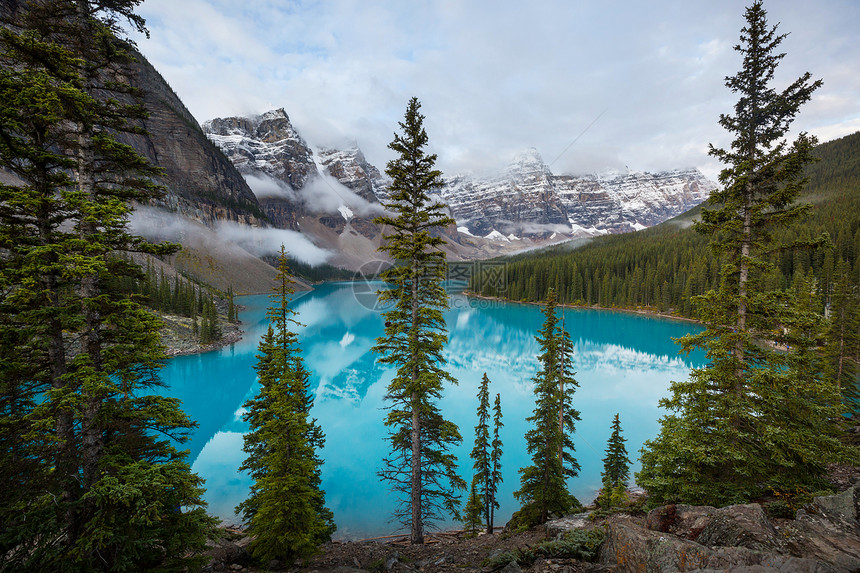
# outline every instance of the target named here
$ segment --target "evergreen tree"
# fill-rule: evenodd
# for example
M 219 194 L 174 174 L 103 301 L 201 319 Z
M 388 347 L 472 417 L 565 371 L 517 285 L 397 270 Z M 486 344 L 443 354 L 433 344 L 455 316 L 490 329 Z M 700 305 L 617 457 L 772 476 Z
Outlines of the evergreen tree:
M 860 389 L 857 384 L 857 370 L 856 361 L 858 344 L 860 344 L 860 309 L 857 286 L 852 283 L 850 266 L 840 259 L 835 268 L 835 280 L 830 298 L 830 316 L 826 336 L 825 355 L 827 362 L 827 374 L 841 392 L 843 400 L 850 409 L 855 410 L 860 399 Z
M 294 318 L 294 311 L 288 306 L 289 296 L 293 291 L 285 250 L 282 245 L 274 293 L 268 311 L 270 327 L 260 343 L 256 368 L 260 385 L 259 394 L 244 404 L 247 411 L 243 418 L 250 424 L 250 430 L 244 437 L 244 451 L 248 456 L 239 469 L 249 472 L 254 481 L 248 497 L 236 508 L 246 522 L 248 531 L 253 539 L 248 549 L 254 558 L 264 563 L 273 559 L 282 559 L 291 563 L 296 559 L 314 554 L 322 543 L 329 541 L 335 529 L 332 512 L 325 507 L 324 493 L 321 489 L 320 468 L 323 463 L 318 454 L 324 443 L 324 433 L 310 414 L 313 399 L 309 389 L 309 375 L 301 357 L 296 334 L 291 329 L 299 324 Z
M 809 342 L 815 339 L 816 320 L 809 305 L 788 293 L 772 288 L 772 254 L 784 247 L 775 240 L 774 233 L 803 215 L 809 207 L 796 202 L 815 139 L 802 132 L 790 146 L 784 138 L 794 117 L 821 82 L 811 82 L 807 72 L 779 93 L 771 85 L 777 66 L 785 54 L 775 52 L 784 37 L 768 24 L 761 1 L 746 9 L 746 23 L 736 50 L 743 55 L 742 71 L 726 79 L 726 85 L 740 96 L 733 115 L 721 115 L 720 124 L 736 136 L 729 150 L 712 148 L 710 153 L 727 165 L 719 175 L 723 188 L 712 193 L 696 230 L 713 236 L 712 249 L 723 260 L 719 288 L 696 298 L 699 314 L 707 330 L 680 340 L 685 351 L 704 348 L 710 365 L 693 370 L 689 381 L 672 383 L 672 396 L 660 403 L 673 413 L 661 419 L 661 434 L 645 444 L 638 481 L 656 501 L 679 501 L 717 505 L 747 501 L 772 490 L 787 492 L 824 488 L 826 463 L 851 458 L 837 440 L 840 409 L 835 387 L 810 366 Z M 760 341 L 795 342 L 789 352 L 779 352 Z M 794 250 L 815 244 L 814 240 L 790 245 Z
M 486 515 L 487 517 L 487 533 L 492 535 L 494 532 L 494 512 L 499 506 L 496 496 L 498 492 L 498 485 L 504 480 L 501 471 L 502 442 L 499 434 L 500 428 L 504 425 L 501 421 L 502 415 L 500 400 L 500 395 L 496 394 L 493 411 L 493 439 L 491 443 L 490 464 L 490 478 L 488 482 L 486 501 L 487 507 Z
M 164 436 L 183 442 L 192 426 L 175 400 L 146 393 L 159 383 L 158 370 L 165 355 L 158 339 L 159 322 L 115 286 L 143 274 L 130 260 L 112 253 L 135 250 L 163 255 L 172 247 L 151 245 L 126 231 L 131 200 L 144 201 L 159 195 L 150 178 L 157 172 L 129 147 L 115 139 L 129 118 L 123 105 L 105 104 L 105 94 L 82 67 L 106 62 L 98 52 L 78 50 L 61 31 L 75 30 L 74 38 L 92 42 L 101 50 L 123 49 L 113 35 L 118 17 L 126 17 L 135 4 L 46 1 L 2 8 L 11 19 L 0 33 L 0 166 L 17 176 L 18 183 L 0 185 L 0 314 L 4 335 L 0 373 L 2 385 L 0 440 L 10 445 L 7 488 L 0 498 L 0 551 L 4 556 L 2 570 L 182 570 L 201 562 L 192 552 L 201 550 L 212 521 L 201 507 L 202 481 L 191 473 L 184 456 Z M 87 24 L 95 35 L 82 35 L 77 13 L 82 6 L 89 8 Z M 86 123 L 104 128 L 82 137 L 80 126 Z
M 456 424 L 443 418 L 437 403 L 442 394 L 444 382 L 457 383 L 444 368 L 442 353 L 447 337 L 442 311 L 448 307 L 448 297 L 443 286 L 445 274 L 445 253 L 439 249 L 445 241 L 434 232 L 455 222 L 444 214 L 445 205 L 430 198 L 442 184 L 441 173 L 434 168 L 436 156 L 427 154 L 424 149 L 428 142 L 418 100 L 413 97 L 408 105 L 404 121 L 399 124 L 402 130 L 388 146 L 399 155 L 387 164 L 386 174 L 391 178 L 390 201 L 384 206 L 396 216 L 381 216 L 374 221 L 385 226 L 384 243 L 380 248 L 396 262 L 381 275 L 389 287 L 379 293 L 380 301 L 393 303 L 392 309 L 386 312 L 384 336 L 378 338 L 374 350 L 382 355 L 380 362 L 396 365 L 397 371 L 387 389 L 386 398 L 390 404 L 386 422 L 392 452 L 379 475 L 403 496 L 394 518 L 409 527 L 411 544 L 423 543 L 425 525 L 442 517 L 442 512 L 458 515 L 458 491 L 465 488 L 465 482 L 457 475 L 456 458 L 450 449 L 462 441 Z
M 619 496 L 617 492 L 625 493 L 629 472 L 630 461 L 624 443 L 626 439 L 621 435 L 620 416 L 616 413 L 611 427 L 612 432 L 606 446 L 606 455 L 603 459 L 604 469 L 601 474 L 603 490 L 597 500 L 597 504 L 603 508 L 609 509 L 620 505 L 618 498 L 623 496 Z
M 545 321 L 536 338 L 542 351 L 539 357 L 541 367 L 533 379 L 536 402 L 533 415 L 526 419 L 534 425 L 526 434 L 527 449 L 532 458 L 532 465 L 520 469 L 521 487 L 514 495 L 523 505 L 529 515 L 529 522 L 546 523 L 550 513 L 563 514 L 580 503 L 567 491 L 566 479 L 578 475 L 579 466 L 572 454 L 574 448 L 571 435 L 575 430 L 574 422 L 579 419 L 579 412 L 572 407 L 572 396 L 578 384 L 571 376 L 572 350 L 567 334 L 557 322 L 555 291 L 550 289 L 543 312 Z
M 464 531 L 468 537 L 474 537 L 478 535 L 482 520 L 482 515 L 485 511 L 481 496 L 478 490 L 480 479 L 475 475 L 472 480 L 470 490 L 464 510 Z
M 478 424 L 475 428 L 475 442 L 470 455 L 473 461 L 474 478 L 477 482 L 484 512 L 484 520 L 488 533 L 492 535 L 492 512 L 500 506 L 495 497 L 498 485 L 501 480 L 500 469 L 501 443 L 498 434 L 498 430 L 501 423 L 501 411 L 497 396 L 494 420 L 494 440 L 490 443 L 489 423 L 490 415 L 489 392 L 489 379 L 484 372 L 478 394 L 479 403 L 477 412 L 478 418 Z
M 234 297 L 233 293 L 232 286 L 230 286 L 227 293 L 228 301 L 228 309 L 227 318 L 228 322 L 234 323 L 238 322 L 238 318 L 235 307 L 234 302 Z

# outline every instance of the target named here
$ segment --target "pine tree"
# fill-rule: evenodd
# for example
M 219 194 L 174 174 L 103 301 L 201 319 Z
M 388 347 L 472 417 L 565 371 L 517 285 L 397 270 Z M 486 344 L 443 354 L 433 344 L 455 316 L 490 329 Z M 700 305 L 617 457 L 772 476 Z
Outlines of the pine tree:
M 485 508 L 479 491 L 478 491 L 480 480 L 477 476 L 473 476 L 469 493 L 464 510 L 464 531 L 468 537 L 474 537 L 478 535 L 482 519 L 482 515 L 485 511 Z
M 434 168 L 436 156 L 427 154 L 424 149 L 428 142 L 418 100 L 414 98 L 409 101 L 401 131 L 388 146 L 399 155 L 387 165 L 386 174 L 391 177 L 389 211 L 397 215 L 375 218 L 376 223 L 385 226 L 384 243 L 381 247 L 396 263 L 381 274 L 389 287 L 379 293 L 380 301 L 393 303 L 393 308 L 385 313 L 385 331 L 373 349 L 381 354 L 380 362 L 396 365 L 397 370 L 387 389 L 386 398 L 390 405 L 386 421 L 392 453 L 385 460 L 380 476 L 402 495 L 394 517 L 410 529 L 411 544 L 423 544 L 425 525 L 441 518 L 443 512 L 458 515 L 458 491 L 465 488 L 465 482 L 457 475 L 456 458 L 450 449 L 462 441 L 457 426 L 443 417 L 437 405 L 445 382 L 457 383 L 445 369 L 442 353 L 447 337 L 442 311 L 448 307 L 448 297 L 443 286 L 445 274 L 445 253 L 439 249 L 445 240 L 433 233 L 455 221 L 443 213 L 446 206 L 430 197 L 442 185 L 441 173 Z
M 235 307 L 234 302 L 234 296 L 232 286 L 230 286 L 227 293 L 228 301 L 228 309 L 227 318 L 228 322 L 234 323 L 238 322 L 238 318 Z
M 488 484 L 486 500 L 487 508 L 487 533 L 491 535 L 494 533 L 494 510 L 500 507 L 497 500 L 498 486 L 503 480 L 501 470 L 502 442 L 499 434 L 500 428 L 504 426 L 501 421 L 502 415 L 500 400 L 500 395 L 496 394 L 493 411 L 493 438 L 491 445 L 490 461 L 491 465 L 490 477 Z
M 191 473 L 184 456 L 164 436 L 183 442 L 192 426 L 175 400 L 147 394 L 158 382 L 158 370 L 165 355 L 158 339 L 159 322 L 115 286 L 144 275 L 129 259 L 113 253 L 134 250 L 161 255 L 172 247 L 151 245 L 127 232 L 131 201 L 147 201 L 159 193 L 150 180 L 157 170 L 115 137 L 127 120 L 123 105 L 107 111 L 104 93 L 82 67 L 103 62 L 96 51 L 81 52 L 62 31 L 75 30 L 74 39 L 99 43 L 99 50 L 122 46 L 112 35 L 117 18 L 126 16 L 113 2 L 93 6 L 86 23 L 97 35 L 80 35 L 78 11 L 86 2 L 43 1 L 2 9 L 12 24 L 0 30 L 0 166 L 16 175 L 19 183 L 0 186 L 0 285 L 0 316 L 4 331 L 12 327 L 0 353 L 4 361 L 11 349 L 28 361 L 2 368 L 2 442 L 11 441 L 11 481 L 0 499 L 0 552 L 4 554 L 3 570 L 182 570 L 201 561 L 191 555 L 202 548 L 212 522 L 203 509 L 201 480 Z M 84 122 L 104 128 L 83 137 L 79 128 Z M 6 433 L 10 430 L 23 433 L 18 438 Z
M 827 361 L 827 372 L 830 379 L 835 383 L 843 398 L 843 402 L 851 409 L 855 409 L 860 400 L 860 389 L 857 384 L 857 369 L 856 360 L 858 343 L 860 343 L 860 308 L 857 287 L 851 280 L 850 266 L 840 259 L 836 265 L 835 274 L 836 278 L 830 298 L 830 318 L 826 334 L 825 356 Z
M 527 449 L 532 458 L 532 465 L 520 469 L 521 487 L 514 495 L 523 505 L 531 521 L 545 524 L 550 514 L 563 514 L 580 503 L 567 491 L 566 478 L 578 476 L 579 466 L 572 454 L 574 447 L 570 436 L 575 430 L 575 421 L 579 419 L 579 412 L 572 407 L 572 396 L 578 384 L 571 376 L 572 348 L 567 333 L 559 326 L 556 311 L 555 290 L 550 289 L 543 312 L 545 321 L 536 338 L 542 351 L 539 357 L 541 367 L 533 379 L 536 402 L 533 415 L 526 419 L 534 425 L 526 434 Z
M 601 508 L 608 509 L 619 506 L 624 496 L 619 496 L 617 492 L 625 493 L 629 472 L 630 461 L 624 444 L 626 440 L 621 434 L 620 415 L 616 413 L 611 427 L 612 432 L 606 446 L 606 455 L 603 459 L 604 469 L 601 474 L 602 482 L 602 492 L 596 502 Z
M 288 306 L 289 296 L 293 291 L 286 253 L 282 245 L 279 261 L 276 285 L 268 312 L 270 327 L 260 343 L 256 368 L 260 385 L 259 394 L 244 404 L 247 411 L 243 418 L 249 422 L 250 430 L 244 437 L 244 451 L 248 456 L 240 467 L 240 471 L 248 471 L 254 480 L 248 497 L 236 508 L 247 524 L 247 529 L 253 540 L 248 548 L 254 558 L 264 563 L 275 558 L 290 562 L 316 553 L 320 545 L 328 541 L 335 530 L 332 512 L 325 507 L 324 493 L 321 489 L 320 467 L 323 463 L 318 454 L 324 443 L 324 433 L 310 414 L 313 399 L 309 389 L 309 375 L 302 360 L 296 334 L 291 329 L 299 324 L 294 317 L 294 311 Z
M 774 240 L 774 232 L 801 218 L 810 207 L 795 202 L 804 183 L 803 168 L 812 160 L 811 151 L 816 139 L 802 132 L 790 146 L 784 138 L 800 107 L 822 83 L 811 81 L 807 72 L 779 93 L 771 86 L 777 66 L 785 55 L 775 52 L 785 36 L 769 25 L 760 0 L 746 10 L 746 23 L 736 50 L 743 55 L 742 71 L 726 79 L 726 85 L 740 96 L 733 115 L 722 115 L 719 123 L 736 137 L 728 150 L 711 147 L 711 153 L 726 165 L 719 177 L 724 188 L 713 192 L 695 230 L 712 235 L 711 247 L 722 263 L 719 288 L 695 299 L 706 331 L 680 339 L 684 351 L 705 348 L 710 365 L 692 370 L 689 381 L 672 383 L 671 396 L 660 403 L 672 413 L 661 419 L 661 434 L 645 444 L 638 481 L 656 501 L 679 501 L 717 505 L 747 501 L 772 490 L 788 492 L 823 488 L 826 463 L 852 457 L 837 439 L 840 408 L 836 389 L 805 361 L 812 356 L 807 342 L 817 336 L 807 330 L 818 328 L 809 306 L 790 294 L 772 289 L 772 255 L 785 247 Z M 793 341 L 799 345 L 781 353 L 760 341 Z M 792 250 L 815 246 L 821 240 L 792 243 Z
M 475 428 L 475 442 L 470 455 L 473 461 L 474 478 L 477 482 L 484 512 L 484 520 L 488 533 L 492 534 L 492 516 L 493 510 L 498 508 L 499 504 L 495 496 L 501 477 L 500 470 L 501 442 L 498 435 L 498 431 L 501 424 L 501 412 L 498 393 L 496 397 L 494 423 L 494 440 L 490 443 L 489 424 L 490 413 L 489 394 L 489 379 L 484 372 L 478 394 L 479 403 L 477 411 L 478 424 Z

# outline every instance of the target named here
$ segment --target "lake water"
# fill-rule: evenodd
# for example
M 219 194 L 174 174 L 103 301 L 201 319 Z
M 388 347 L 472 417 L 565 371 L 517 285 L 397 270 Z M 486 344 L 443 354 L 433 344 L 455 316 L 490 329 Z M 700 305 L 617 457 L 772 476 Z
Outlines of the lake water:
M 373 306 L 365 284 L 330 283 L 296 296 L 292 304 L 302 324 L 299 337 L 306 366 L 312 374 L 311 387 L 316 396 L 312 413 L 326 433 L 322 486 L 338 527 L 336 538 L 359 538 L 394 533 L 399 527 L 387 522 L 396 501 L 376 475 L 386 451 L 383 396 L 394 369 L 378 364 L 369 349 L 383 333 L 382 315 Z M 685 379 L 691 367 L 703 364 L 704 354 L 682 356 L 671 339 L 701 328 L 695 324 L 621 312 L 564 308 L 565 326 L 575 343 L 576 380 L 580 383 L 573 402 L 582 414 L 574 438 L 581 475 L 569 481 L 569 488 L 583 502 L 592 501 L 599 486 L 602 461 L 613 415 L 618 412 L 634 470 L 638 469 L 638 449 L 658 432 L 658 400 L 666 394 L 670 381 Z M 468 456 L 473 443 L 479 381 L 485 371 L 491 380 L 490 395 L 501 394 L 504 480 L 500 487 L 496 524 L 503 525 L 518 507 L 512 492 L 519 488 L 518 468 L 528 464 L 524 435 L 534 403 L 531 379 L 536 372 L 538 347 L 534 337 L 544 320 L 539 307 L 453 296 L 446 317 L 450 340 L 445 353 L 449 371 L 460 383 L 447 388 L 441 406 L 444 415 L 459 425 L 464 441 L 457 453 L 464 480 L 471 481 L 471 461 Z M 161 375 L 168 386 L 163 393 L 182 399 L 184 409 L 199 425 L 188 445 L 193 470 L 205 479 L 210 513 L 235 524 L 234 507 L 247 495 L 250 479 L 236 470 L 244 458 L 242 435 L 249 428 L 242 420 L 242 404 L 257 392 L 254 366 L 257 343 L 266 326 L 267 296 L 239 297 L 238 302 L 248 308 L 240 314 L 246 334 L 241 342 L 211 353 L 171 358 Z

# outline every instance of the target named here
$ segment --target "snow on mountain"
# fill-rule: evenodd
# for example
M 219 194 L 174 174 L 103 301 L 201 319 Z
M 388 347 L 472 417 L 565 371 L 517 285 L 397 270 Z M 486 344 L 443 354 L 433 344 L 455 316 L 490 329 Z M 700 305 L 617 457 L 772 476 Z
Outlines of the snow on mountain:
M 622 171 L 580 176 L 554 175 L 535 148 L 524 150 L 498 175 L 484 179 L 460 174 L 446 178 L 439 194 L 458 224 L 449 230 L 456 248 L 462 248 L 459 257 L 490 256 L 486 244 L 509 251 L 570 238 L 631 231 L 648 227 L 681 213 L 705 200 L 715 185 L 694 169 L 649 173 Z M 222 150 L 249 182 L 268 218 L 275 226 L 322 234 L 342 247 L 351 240 L 370 241 L 365 247 L 374 249 L 381 232 L 371 219 L 382 209 L 380 203 L 388 201 L 388 179 L 374 166 L 369 164 L 356 142 L 343 149 L 326 148 L 313 149 L 292 125 L 285 111 L 280 108 L 252 118 L 218 118 L 204 123 L 203 128 L 210 140 Z M 465 254 L 470 249 L 478 249 L 473 255 Z
M 202 127 L 210 140 L 218 146 L 233 163 L 241 173 L 262 172 L 289 185 L 294 190 L 301 189 L 311 176 L 319 174 L 313 159 L 313 152 L 298 132 L 292 125 L 286 112 L 281 108 L 252 118 L 233 117 L 213 119 L 204 123 Z
M 356 192 L 362 198 L 370 202 L 378 202 L 385 197 L 386 180 L 375 166 L 368 163 L 358 145 L 354 143 L 346 149 L 319 148 L 318 153 L 318 164 L 323 167 L 327 173 L 334 177 L 342 184 Z
M 552 174 L 535 149 L 529 149 L 513 160 L 501 177 L 479 180 L 464 175 L 448 178 L 441 195 L 451 207 L 458 224 L 469 229 L 472 233 L 485 236 L 493 229 L 506 233 L 552 237 L 553 233 L 571 236 L 609 232 L 627 232 L 651 226 L 677 215 L 702 202 L 716 186 L 695 169 L 651 173 L 619 171 L 595 175 L 576 176 Z

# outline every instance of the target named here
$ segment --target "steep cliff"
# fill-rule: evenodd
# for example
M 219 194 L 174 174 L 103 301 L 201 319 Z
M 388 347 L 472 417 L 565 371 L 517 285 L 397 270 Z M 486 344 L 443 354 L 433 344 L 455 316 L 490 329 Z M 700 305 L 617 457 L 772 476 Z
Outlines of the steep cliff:
M 196 121 L 162 76 L 139 54 L 130 75 L 133 83 L 144 92 L 144 104 L 150 116 L 143 123 L 147 135 L 124 138 L 154 164 L 164 169 L 165 173 L 160 182 L 166 186 L 167 193 L 160 206 L 207 224 L 224 219 L 254 225 L 262 223 L 263 215 L 256 197 L 242 176 L 226 156 L 210 142 Z

